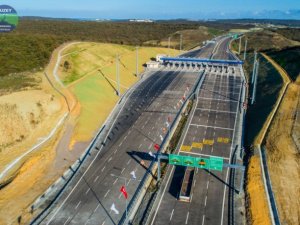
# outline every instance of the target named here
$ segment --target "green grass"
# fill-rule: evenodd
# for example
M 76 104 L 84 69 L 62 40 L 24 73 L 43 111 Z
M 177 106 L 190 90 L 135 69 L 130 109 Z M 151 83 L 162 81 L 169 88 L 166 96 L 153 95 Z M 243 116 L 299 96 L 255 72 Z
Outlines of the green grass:
M 300 73 L 300 47 L 294 47 L 296 48 L 292 48 L 284 49 L 280 51 L 275 51 L 267 52 L 268 55 L 272 58 L 283 68 L 284 68 L 294 82 L 296 80 Z
M 38 89 L 40 88 L 39 83 L 40 85 L 41 80 L 40 78 L 31 76 L 27 74 L 21 73 L 23 74 L 16 74 L 8 76 L 0 76 L 0 95 L 4 94 L 8 92 L 12 92 L 19 91 L 25 89 Z
M 247 146 L 251 145 L 263 126 L 268 116 L 272 110 L 276 102 L 281 88 L 283 84 L 282 78 L 275 68 L 266 60 L 261 56 L 259 56 L 260 63 L 257 87 L 256 101 L 254 105 L 250 105 L 247 111 L 246 120 L 246 127 L 245 142 Z M 245 68 L 247 72 L 249 78 L 251 78 L 252 73 L 253 59 L 253 54 L 248 54 L 248 57 L 246 61 Z M 252 93 L 252 88 L 250 85 L 250 97 Z

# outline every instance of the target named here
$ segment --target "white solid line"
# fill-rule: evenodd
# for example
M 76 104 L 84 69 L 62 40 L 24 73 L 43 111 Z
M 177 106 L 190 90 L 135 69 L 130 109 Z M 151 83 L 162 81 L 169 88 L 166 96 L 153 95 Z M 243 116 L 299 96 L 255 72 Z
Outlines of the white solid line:
M 79 201 L 75 208 L 75 210 L 78 208 L 81 203 L 81 201 Z
M 204 225 L 205 217 L 205 215 L 203 215 L 202 221 L 202 225 Z
M 216 129 L 232 130 L 235 130 L 231 128 L 218 127 L 216 126 L 199 125 L 195 124 L 190 124 L 190 126 L 204 127 Z
M 221 219 L 221 225 L 223 225 L 224 211 L 225 206 L 225 202 L 226 190 L 227 186 L 225 185 L 224 189 L 223 198 L 222 210 Z M 237 107 L 236 115 L 235 117 L 234 130 L 232 134 L 232 138 L 231 140 L 235 140 L 234 139 L 233 137 L 234 137 L 236 125 L 238 112 L 239 111 L 238 109 L 238 105 Z M 227 184 L 228 180 L 229 171 L 227 167 L 226 178 L 226 182 Z M 233 147 L 233 141 L 231 143 L 230 156 L 231 158 Z M 240 98 L 240 93 L 238 98 L 239 100 Z
M 104 196 L 105 199 L 106 197 L 110 191 L 110 189 L 109 189 Z
M 96 182 L 99 177 L 98 175 L 94 180 L 94 184 Z
M 229 113 L 234 113 L 234 114 L 237 112 L 229 111 L 216 110 L 205 108 L 197 108 L 197 110 L 206 111 L 214 112 Z
M 90 189 L 89 187 L 85 194 L 87 195 L 90 190 Z
M 170 220 L 171 222 L 172 218 L 174 212 L 174 208 L 171 213 Z
M 189 213 L 188 211 L 185 223 L 186 225 L 188 223 Z
M 231 100 L 226 99 L 214 98 L 198 97 L 198 98 L 206 100 L 222 101 L 225 102 L 238 102 L 238 100 L 234 100 L 230 99 Z
M 49 225 L 53 219 L 61 209 L 65 203 L 77 187 L 83 178 L 89 170 L 97 158 L 103 148 L 103 145 L 101 145 L 101 147 L 92 161 L 89 165 L 88 167 L 77 182 L 75 186 L 72 189 L 64 200 L 61 204 L 53 214 L 49 221 L 48 221 L 47 225 Z M 108 132 L 104 140 L 104 142 L 106 141 L 117 120 L 119 116 L 122 111 L 122 110 L 126 104 L 129 98 L 133 92 L 132 90 L 131 92 L 125 101 L 123 105 L 119 111 Z
M 155 220 L 155 218 L 158 212 L 158 210 L 162 201 L 164 194 L 168 186 L 168 184 L 172 176 L 171 175 L 173 174 L 174 170 L 175 167 L 173 166 L 171 170 L 171 172 L 168 178 L 167 182 L 163 191 L 163 193 L 160 199 L 154 215 L 153 218 L 151 225 L 153 225 L 153 224 Z M 187 135 L 188 130 L 187 128 L 183 139 L 182 140 L 186 140 L 185 139 L 186 135 Z M 195 107 L 192 113 L 192 118 L 193 118 L 195 111 L 196 108 Z M 198 97 L 196 100 L 196 106 L 198 103 Z M 188 126 L 190 125 L 191 121 L 190 119 Z M 182 146 L 183 142 L 183 141 L 182 142 L 180 147 Z M 180 150 L 178 153 L 179 155 Z

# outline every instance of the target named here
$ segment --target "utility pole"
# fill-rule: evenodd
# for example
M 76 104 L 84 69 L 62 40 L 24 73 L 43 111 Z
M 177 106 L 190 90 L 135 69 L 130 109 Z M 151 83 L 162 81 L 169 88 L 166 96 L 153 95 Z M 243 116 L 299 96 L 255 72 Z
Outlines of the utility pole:
M 242 37 L 240 37 L 239 42 L 239 49 L 238 54 L 242 53 L 241 52 L 241 46 L 242 42 L 240 41 L 242 41 Z
M 119 56 L 117 53 L 116 58 L 116 75 L 117 89 L 117 95 L 120 96 L 120 76 L 119 71 L 120 73 L 119 68 Z
M 247 44 L 247 39 L 245 37 L 245 43 L 244 56 L 244 60 L 246 60 Z
M 139 75 L 138 66 L 138 46 L 136 46 L 136 77 L 140 76 Z
M 253 70 L 251 82 L 253 85 L 256 70 L 257 55 L 257 54 L 256 50 L 254 53 L 254 57 Z
M 168 50 L 170 56 L 170 41 L 171 37 L 168 37 Z
M 182 42 L 183 36 L 184 35 L 180 34 L 180 53 L 182 50 Z
M 253 105 L 255 101 L 256 93 L 257 80 L 258 72 L 259 65 L 259 61 L 258 60 L 256 64 L 255 77 L 253 87 L 253 91 L 252 95 L 251 104 Z

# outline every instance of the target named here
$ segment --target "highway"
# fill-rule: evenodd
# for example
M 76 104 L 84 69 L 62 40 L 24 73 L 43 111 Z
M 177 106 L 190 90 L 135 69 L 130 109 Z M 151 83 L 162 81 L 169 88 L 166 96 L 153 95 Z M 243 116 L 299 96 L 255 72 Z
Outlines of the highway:
M 129 203 L 137 188 L 139 180 L 143 177 L 146 172 L 151 160 L 150 151 L 154 152 L 153 145 L 161 143 L 165 133 L 163 130 L 164 124 L 168 121 L 168 117 L 173 120 L 179 108 L 179 101 L 187 90 L 191 90 L 196 81 L 199 77 L 200 72 L 190 71 L 184 71 L 180 68 L 173 70 L 165 68 L 159 71 L 151 71 L 138 86 L 124 99 L 125 103 L 118 115 L 107 141 L 102 148 L 100 142 L 96 149 L 91 152 L 89 163 L 84 164 L 77 173 L 77 175 L 70 183 L 50 211 L 41 224 L 118 224 L 122 216 L 125 212 L 126 202 L 120 190 L 121 186 L 125 184 L 123 179 L 111 176 L 111 174 L 127 178 L 130 178 L 133 170 L 135 172 L 137 180 L 130 179 L 127 188 L 128 198 Z M 199 97 L 199 108 L 201 105 L 200 98 L 203 98 L 203 104 L 210 104 L 204 98 L 216 97 L 214 93 L 209 90 L 213 87 L 216 88 L 211 90 L 218 90 L 218 86 L 226 85 L 219 90 L 223 90 L 222 94 L 229 95 L 226 84 L 231 84 L 232 77 L 225 78 L 211 74 L 206 76 L 205 81 L 206 91 L 201 89 L 201 93 Z M 217 46 L 214 44 L 209 44 L 203 48 L 197 54 L 198 57 L 209 57 Z M 223 102 L 215 102 L 216 106 L 224 107 L 224 111 L 234 109 L 234 101 L 228 110 L 226 101 Z M 227 137 L 231 135 L 234 131 L 224 130 L 219 134 Z M 208 138 L 213 134 L 214 130 L 208 129 L 207 134 L 203 136 Z M 204 115 L 208 116 L 207 112 L 199 110 L 201 118 Z M 114 203 L 119 214 L 110 209 Z M 239 91 L 233 88 L 231 97 L 236 97 L 234 91 Z M 202 127 L 195 126 L 196 131 L 201 131 Z M 204 151 L 209 155 L 210 148 Z M 194 121 L 196 125 L 200 125 L 199 121 Z M 216 124 L 220 120 L 219 116 L 219 120 L 215 119 Z M 229 157 L 225 152 L 224 150 L 224 156 Z M 164 224 L 159 222 L 159 214 L 157 223 Z M 214 150 L 218 153 L 218 147 Z M 148 157 L 149 160 L 142 160 Z M 234 78 L 238 84 L 238 79 Z M 193 114 L 198 116 L 198 112 Z M 232 126 L 232 122 L 227 125 Z M 186 142 L 191 141 L 186 138 Z M 210 120 L 209 124 L 214 122 Z M 215 113 L 216 116 L 220 114 Z
M 243 87 L 243 79 L 238 68 L 236 68 L 234 73 L 225 74 L 221 71 L 215 72 L 206 72 L 204 81 L 199 91 L 197 100 L 182 140 L 180 149 L 177 150 L 177 154 L 201 157 L 215 156 L 224 158 L 224 163 L 229 163 L 235 146 L 234 142 L 237 126 L 236 122 L 239 115 L 240 98 L 241 90 Z M 222 172 L 196 169 L 193 184 L 193 189 L 190 202 L 182 202 L 178 200 L 184 169 L 180 166 L 170 166 L 161 187 L 162 195 L 158 201 L 158 206 L 155 211 L 151 224 L 159 225 L 170 224 L 185 224 L 216 225 L 229 224 L 228 219 L 228 212 L 229 202 L 228 200 L 229 170 L 224 168 Z M 229 39 L 225 38 L 218 42 L 213 58 L 222 59 L 232 59 L 231 53 L 226 52 Z M 199 143 L 204 146 L 199 148 Z
M 187 86 L 192 87 L 199 76 L 199 72 L 184 72 L 179 69 L 177 70 L 164 70 L 153 72 L 146 77 L 143 82 L 133 90 L 119 114 L 114 127 L 109 136 L 108 141 L 102 149 L 99 143 L 98 150 L 92 151 L 90 158 L 94 160 L 89 164 L 81 168 L 77 175 L 77 179 L 73 179 L 56 203 L 55 206 L 42 222 L 44 224 L 117 224 L 125 210 L 126 203 L 122 195 L 119 190 L 125 182 L 121 179 L 111 176 L 113 174 L 127 178 L 131 177 L 130 173 L 134 170 L 138 181 L 142 178 L 147 170 L 150 160 L 146 160 L 144 165 L 141 164 L 141 159 L 149 155 L 148 151 L 154 151 L 153 146 L 156 143 L 160 144 L 165 135 L 162 129 L 169 116 L 172 121 L 178 109 L 178 103 L 187 89 Z M 137 181 L 130 180 L 127 189 L 129 202 L 138 185 Z M 110 210 L 113 202 L 120 214 L 116 214 Z M 206 49 L 202 51 L 206 54 Z

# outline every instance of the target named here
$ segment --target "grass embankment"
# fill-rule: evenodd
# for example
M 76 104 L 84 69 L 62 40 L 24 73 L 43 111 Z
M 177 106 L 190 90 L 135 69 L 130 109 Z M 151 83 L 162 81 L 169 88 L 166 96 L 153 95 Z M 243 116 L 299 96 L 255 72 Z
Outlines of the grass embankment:
M 263 136 L 264 130 L 266 127 L 266 122 L 269 118 L 271 112 L 276 103 L 282 85 L 282 81 L 281 77 L 271 64 L 259 55 L 260 65 L 258 74 L 256 100 L 254 105 L 249 107 L 246 117 L 246 138 L 245 142 L 247 146 L 249 155 L 253 155 L 249 161 L 247 173 L 247 195 L 249 219 L 253 225 L 266 224 L 271 224 L 266 196 L 262 179 L 262 174 L 259 156 L 254 153 L 251 146 L 260 143 Z M 249 54 L 245 67 L 248 77 L 251 78 L 252 72 L 253 54 Z M 253 90 L 251 86 L 249 90 Z
M 73 140 L 73 144 L 78 141 L 89 141 L 95 132 L 105 120 L 118 100 L 115 90 L 117 89 L 116 80 L 116 67 L 115 60 L 116 54 L 120 54 L 120 81 L 121 93 L 123 93 L 134 83 L 139 79 L 136 76 L 136 51 L 135 47 L 129 46 L 109 44 L 91 43 L 80 43 L 71 46 L 62 53 L 67 55 L 61 60 L 60 74 L 63 81 L 67 86 L 75 95 L 79 102 L 81 110 L 75 130 L 75 135 Z M 165 48 L 158 48 L 142 47 L 138 49 L 139 59 L 139 72 L 143 71 L 143 64 L 160 53 L 174 55 L 180 52 L 176 50 L 169 50 Z M 66 61 L 69 63 L 69 68 L 65 70 L 64 65 Z
M 289 48 L 278 51 L 270 51 L 266 53 L 283 68 L 285 69 L 287 73 L 293 81 L 296 81 L 297 78 L 300 74 L 300 47 L 292 47 L 294 48 Z
M 300 177 L 300 165 L 299 167 L 300 157 L 299 152 L 292 138 L 292 132 L 299 95 L 300 87 L 300 76 L 295 83 L 290 83 L 291 80 L 285 70 L 279 66 L 276 62 L 267 56 L 265 56 L 281 74 L 287 87 L 286 92 L 284 93 L 282 101 L 271 125 L 266 138 L 266 147 L 268 159 L 268 165 L 272 183 L 273 190 L 276 200 L 281 221 L 283 221 L 287 224 L 300 224 L 300 193 L 299 189 Z

